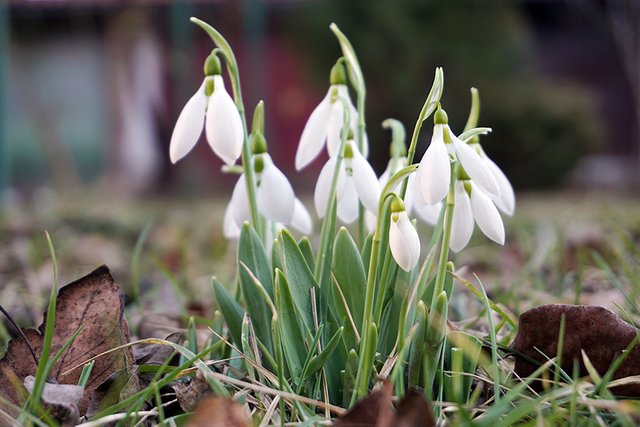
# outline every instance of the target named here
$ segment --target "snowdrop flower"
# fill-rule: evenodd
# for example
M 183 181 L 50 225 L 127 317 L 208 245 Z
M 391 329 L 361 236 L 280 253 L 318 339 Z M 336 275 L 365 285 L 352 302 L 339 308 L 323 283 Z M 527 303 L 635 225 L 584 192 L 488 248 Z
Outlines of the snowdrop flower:
M 480 156 L 495 180 L 499 188 L 499 195 L 497 196 L 490 193 L 490 196 L 497 208 L 509 216 L 513 215 L 515 208 L 515 196 L 513 188 L 505 174 L 499 167 L 499 166 L 488 157 L 482 148 L 476 136 L 475 141 L 473 139 L 468 145 L 474 149 Z
M 454 252 L 458 252 L 464 248 L 468 243 L 472 235 L 475 221 L 483 233 L 492 240 L 500 244 L 504 244 L 505 236 L 504 226 L 498 210 L 491 199 L 479 185 L 469 179 L 462 181 L 457 181 L 454 185 L 454 197 L 455 202 L 453 214 L 450 247 Z
M 438 109 L 434 117 L 435 124 L 431 142 L 420 163 L 418 174 L 423 198 L 431 206 L 443 200 L 448 192 L 451 179 L 451 173 L 450 160 L 457 160 L 475 183 L 488 193 L 496 197 L 500 197 L 500 189 L 497 182 L 486 163 L 475 150 L 455 136 L 448 126 L 448 119 L 445 110 Z
M 267 151 L 266 142 L 264 138 L 260 133 L 252 134 L 251 141 L 253 155 L 251 161 L 255 173 L 257 205 L 259 213 L 274 224 L 290 225 L 306 234 L 310 233 L 312 228 L 311 217 L 300 201 L 295 197 L 293 189 L 285 175 L 276 167 Z M 244 222 L 250 220 L 250 209 L 245 177 L 241 175 L 234 188 L 230 202 L 226 210 L 224 220 L 224 233 L 226 237 L 233 238 L 239 234 L 239 229 Z
M 240 236 L 241 224 L 245 221 L 250 221 L 250 216 L 248 202 L 239 199 L 243 194 L 233 196 L 230 202 L 225 210 L 223 222 L 223 234 L 226 239 L 236 239 Z M 293 217 L 289 225 L 303 234 L 308 235 L 313 231 L 313 226 L 311 216 L 300 200 L 296 197 L 294 203 Z M 277 232 L 285 225 L 281 223 L 274 223 Z M 246 185 L 243 177 L 235 186 Z M 237 223 L 236 220 L 241 220 L 241 223 Z M 238 218 L 233 217 L 237 214 Z M 240 204 L 240 208 L 236 207 Z
M 389 233 L 389 243 L 391 252 L 398 265 L 405 271 L 411 271 L 416 265 L 420 256 L 420 240 L 417 231 L 411 222 L 405 209 L 404 204 L 400 198 L 395 196 L 391 204 L 391 217 Z
M 344 105 L 341 99 L 347 102 L 350 113 L 350 129 L 355 135 L 357 128 L 357 111 L 350 99 L 344 67 L 340 61 L 331 69 L 330 80 L 330 87 L 326 95 L 310 116 L 302 133 L 295 160 L 296 169 L 300 170 L 313 161 L 321 151 L 326 140 L 330 157 L 334 157 L 339 149 L 341 140 L 340 135 L 343 127 L 344 115 Z M 365 133 L 363 151 L 365 158 L 368 152 L 368 141 Z
M 197 91 L 189 100 L 178 117 L 170 142 L 170 160 L 175 163 L 191 151 L 197 142 L 204 126 L 207 140 L 216 155 L 229 165 L 233 165 L 241 153 L 244 136 L 242 121 L 234 101 L 226 91 L 219 61 L 216 55 L 212 53 L 205 62 L 205 79 Z
M 358 217 L 358 202 L 361 202 L 368 211 L 376 213 L 380 190 L 376 175 L 369 163 L 359 151 L 353 140 L 349 140 L 346 145 L 343 162 L 339 170 L 336 190 L 337 206 L 337 215 L 343 223 L 350 224 Z M 338 157 L 330 157 L 330 158 L 320 172 L 314 194 L 315 205 L 318 216 L 322 219 L 329 201 L 329 195 Z

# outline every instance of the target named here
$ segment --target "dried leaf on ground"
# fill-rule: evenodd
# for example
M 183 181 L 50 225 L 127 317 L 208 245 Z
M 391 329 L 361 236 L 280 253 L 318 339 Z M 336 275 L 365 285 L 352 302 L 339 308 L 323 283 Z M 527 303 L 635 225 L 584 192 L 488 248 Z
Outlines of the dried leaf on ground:
M 54 335 L 51 348 L 51 354 L 55 354 L 71 337 L 77 329 L 82 328 L 72 344 L 53 367 L 49 375 L 49 381 L 61 384 L 77 384 L 82 370 L 82 363 L 95 356 L 129 342 L 129 331 L 124 315 L 124 301 L 122 293 L 106 266 L 102 266 L 86 276 L 61 288 L 57 296 Z M 135 382 L 137 378 L 129 374 L 134 360 L 131 348 L 124 348 L 97 358 L 94 366 L 79 404 L 80 414 L 84 414 L 96 390 L 104 383 L 115 376 L 121 376 L 125 379 L 120 384 Z M 29 375 L 34 375 L 37 368 L 25 342 L 20 338 L 14 338 L 10 342 L 6 353 L 0 363 L 0 394 L 11 403 L 19 404 L 18 392 L 12 379 L 14 374 L 21 382 Z M 45 326 L 44 322 L 38 329 L 26 329 L 24 332 L 38 356 L 41 350 Z M 119 394 L 120 390 L 111 389 L 108 393 Z
M 620 355 L 636 336 L 639 330 L 625 322 L 613 312 L 603 307 L 557 304 L 541 305 L 521 314 L 519 325 L 519 331 L 510 347 L 542 363 L 548 360 L 541 352 L 551 359 L 557 355 L 560 328 L 562 316 L 565 315 L 565 334 L 563 345 L 561 368 L 567 372 L 572 372 L 574 360 L 579 362 L 581 376 L 588 375 L 580 351 L 584 351 L 600 375 L 604 375 L 615 358 Z M 636 346 L 630 353 L 614 375 L 614 379 L 640 374 L 640 347 Z M 530 376 L 537 367 L 521 357 L 516 357 L 515 372 L 522 377 Z M 631 384 L 614 388 L 612 391 L 619 395 L 640 397 L 640 384 Z
M 333 425 L 337 427 L 388 427 L 393 416 L 392 407 L 392 386 L 390 381 L 384 381 L 379 388 L 360 401 L 348 412 L 340 417 Z
M 394 421 L 389 425 L 395 427 L 436 427 L 436 421 L 431 406 L 422 393 L 414 389 L 410 389 L 397 406 Z
M 64 425 L 72 426 L 78 424 L 80 417 L 78 404 L 82 398 L 84 392 L 84 388 L 78 385 L 45 383 L 41 398 L 44 405 L 50 412 L 54 418 Z M 24 385 L 27 391 L 32 392 L 35 384 L 35 378 L 29 374 L 24 381 Z
M 187 382 L 179 382 L 172 386 L 181 409 L 187 412 L 192 411 L 203 398 L 205 396 L 211 392 L 209 385 L 199 372 Z
M 250 427 L 250 421 L 242 406 L 227 397 L 213 396 L 202 400 L 198 403 L 193 414 L 186 423 L 186 427 Z
M 381 386 L 355 405 L 349 412 L 339 418 L 333 425 L 337 427 L 434 427 L 436 423 L 430 404 L 418 390 L 410 389 L 402 400 L 398 404 L 395 413 L 392 408 L 392 384 L 388 381 L 384 381 Z

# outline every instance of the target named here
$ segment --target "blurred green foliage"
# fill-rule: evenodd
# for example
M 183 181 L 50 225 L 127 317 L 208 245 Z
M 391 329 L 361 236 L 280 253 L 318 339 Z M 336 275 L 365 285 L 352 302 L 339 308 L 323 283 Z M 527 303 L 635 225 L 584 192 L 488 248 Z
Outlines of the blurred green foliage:
M 377 125 L 390 115 L 402 121 L 410 134 L 432 80 L 435 66 L 443 66 L 445 74 L 443 106 L 449 113 L 451 128 L 457 133 L 462 132 L 470 104 L 469 88 L 473 86 L 480 90 L 482 107 L 479 125 L 493 127 L 493 135 L 483 138 L 485 149 L 503 168 L 517 188 L 544 188 L 560 184 L 581 157 L 597 145 L 602 131 L 591 94 L 584 88 L 562 82 L 546 80 L 536 62 L 531 30 L 518 2 L 504 0 L 478 1 L 454 0 L 329 0 L 301 5 L 287 22 L 287 30 L 291 39 L 296 42 L 319 86 L 326 85 L 330 68 L 339 53 L 338 45 L 328 30 L 329 22 L 336 22 L 352 41 L 360 60 L 369 92 L 367 101 L 368 131 L 372 144 L 372 158 L 378 170 L 382 170 L 387 157 L 389 136 Z M 425 151 L 429 138 L 427 129 L 421 139 L 418 155 Z

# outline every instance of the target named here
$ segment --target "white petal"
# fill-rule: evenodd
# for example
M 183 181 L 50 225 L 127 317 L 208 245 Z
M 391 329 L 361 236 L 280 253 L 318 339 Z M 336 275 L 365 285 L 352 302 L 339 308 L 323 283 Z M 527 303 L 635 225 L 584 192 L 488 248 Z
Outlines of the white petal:
M 443 125 L 435 125 L 431 143 L 427 149 L 420 163 L 419 170 L 419 179 L 422 196 L 429 205 L 433 205 L 444 199 L 448 191 L 451 177 L 451 169 L 449 157 L 443 137 Z
M 295 195 L 292 187 L 285 175 L 274 165 L 269 154 L 263 154 L 264 168 L 261 174 L 260 182 L 257 193 L 259 211 L 265 217 L 271 221 L 285 224 L 289 224 L 293 217 L 295 202 Z
M 237 108 L 233 100 L 225 90 L 222 76 L 216 75 L 214 78 L 214 90 L 209 99 L 206 117 L 205 127 L 207 140 L 213 150 L 223 161 L 229 165 L 233 165 L 240 156 L 244 137 L 244 133 L 241 118 Z
M 232 213 L 232 207 L 231 203 L 225 209 L 223 224 L 223 234 L 226 239 L 237 239 L 239 236 L 241 231 L 234 219 Z
M 461 141 L 451 133 L 454 148 L 456 155 L 465 171 L 474 182 L 491 194 L 499 196 L 500 190 L 495 179 L 483 160 L 477 152 L 467 144 Z
M 321 151 L 327 136 L 331 111 L 331 88 L 327 94 L 311 114 L 303 130 L 296 155 L 295 162 L 296 169 L 300 170 L 314 160 Z
M 476 185 L 472 185 L 471 198 L 471 204 L 475 220 L 479 227 L 486 236 L 497 243 L 504 244 L 505 236 L 505 232 L 503 222 L 497 209 L 489 197 Z
M 313 230 L 313 226 L 311 217 L 309 213 L 305 207 L 300 200 L 296 198 L 295 203 L 293 217 L 290 225 L 297 230 L 306 235 L 310 235 Z
M 337 159 L 331 157 L 323 167 L 318 177 L 314 193 L 314 202 L 317 214 L 319 218 L 323 218 L 329 201 L 329 194 L 332 182 Z M 344 168 L 341 168 L 339 176 L 337 188 L 340 190 L 344 182 Z
M 346 224 L 352 223 L 358 216 L 359 210 L 358 195 L 352 178 L 347 176 L 345 178 L 341 193 L 338 197 L 337 211 L 337 215 L 340 220 Z
M 367 210 L 366 212 L 365 210 L 365 222 L 366 228 L 369 233 L 373 233 L 375 231 L 377 222 L 377 215 L 376 215 L 371 212 Z
M 454 252 L 458 252 L 464 248 L 468 243 L 472 235 L 474 225 L 473 214 L 470 199 L 461 182 L 455 182 L 455 203 L 452 222 L 452 230 L 450 243 L 450 247 Z
M 251 218 L 249 203 L 247 194 L 246 183 L 244 175 L 241 175 L 234 187 L 231 199 L 228 208 L 233 219 L 237 227 L 241 227 L 245 221 L 249 221 Z
M 405 271 L 411 271 L 418 262 L 420 254 L 420 242 L 418 234 L 415 228 L 408 217 L 406 211 L 399 213 L 396 222 L 392 218 L 390 222 L 389 239 L 389 243 L 391 252 L 398 265 Z
M 420 190 L 417 184 L 418 180 L 416 174 L 411 174 L 409 178 L 406 195 L 404 201 L 406 207 L 406 211 L 410 214 L 413 212 L 423 221 L 431 225 L 436 225 L 439 217 L 442 206 L 442 202 L 439 202 L 434 205 L 427 204 L 419 193 Z
M 205 94 L 205 89 L 206 79 L 197 91 L 188 101 L 185 105 L 178 118 L 171 138 L 170 147 L 170 158 L 172 163 L 175 163 L 187 154 L 196 144 L 202 132 L 207 104 L 207 98 Z
M 365 131 L 363 135 L 363 146 L 362 153 L 365 158 L 368 158 L 369 154 L 369 142 L 367 132 Z
M 329 118 L 327 137 L 327 147 L 330 158 L 336 156 L 340 147 L 341 141 L 341 133 L 343 121 L 343 107 L 341 101 L 335 101 L 331 107 L 330 120 Z
M 513 215 L 515 208 L 515 196 L 513 188 L 505 174 L 503 172 L 490 158 L 483 156 L 484 159 L 489 170 L 490 170 L 498 185 L 500 190 L 500 196 L 498 197 L 493 196 L 492 199 L 498 208 L 508 215 Z
M 356 148 L 354 142 L 353 147 L 353 157 L 351 163 L 352 167 L 353 181 L 360 200 L 367 210 L 376 213 L 378 208 L 378 202 L 380 195 L 380 189 L 376 175 L 369 163 Z

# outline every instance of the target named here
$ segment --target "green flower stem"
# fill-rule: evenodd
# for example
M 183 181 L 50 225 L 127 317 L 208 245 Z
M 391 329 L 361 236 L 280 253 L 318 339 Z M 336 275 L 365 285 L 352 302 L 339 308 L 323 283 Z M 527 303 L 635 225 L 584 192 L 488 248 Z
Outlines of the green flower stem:
M 449 248 L 452 229 L 452 221 L 455 202 L 454 193 L 454 187 L 456 180 L 456 172 L 457 167 L 456 163 L 451 163 L 451 178 L 449 190 L 447 195 L 443 226 L 444 230 L 442 237 L 442 243 L 440 252 L 440 256 L 435 284 L 432 296 L 431 310 L 436 309 L 436 303 L 437 297 L 444 289 L 444 283 L 446 275 L 446 268 L 448 260 Z
M 365 294 L 365 300 L 363 320 L 361 331 L 360 353 L 359 364 L 354 387 L 354 392 L 352 396 L 352 405 L 358 399 L 366 395 L 372 369 L 372 360 L 362 356 L 370 344 L 366 342 L 371 334 L 370 328 L 372 323 L 374 299 L 376 286 L 376 275 L 380 248 L 382 223 L 385 210 L 384 208 L 386 199 L 396 195 L 391 191 L 396 186 L 398 182 L 402 180 L 417 169 L 418 165 L 412 165 L 402 169 L 392 176 L 386 184 L 382 192 L 378 203 L 378 207 L 376 227 L 373 238 Z
M 330 225 L 336 222 L 327 219 L 332 215 L 335 215 L 336 210 L 335 205 L 337 202 L 336 198 L 337 186 L 340 170 L 344 158 L 346 143 L 348 136 L 348 128 L 343 126 L 341 133 L 341 141 L 337 159 L 332 178 L 332 182 L 328 199 L 329 201 L 325 210 L 319 247 L 314 268 L 314 276 L 320 286 L 324 273 L 324 267 L 326 263 L 326 258 L 330 256 L 328 248 L 332 237 L 331 234 Z M 342 102 L 344 107 L 343 110 L 343 123 L 347 123 L 350 118 L 350 113 L 347 100 L 340 97 L 336 100 Z
M 424 120 L 431 115 L 438 105 L 442 94 L 444 83 L 443 73 L 441 68 L 437 68 L 432 87 L 418 116 L 407 153 L 407 164 L 413 163 L 418 140 L 419 136 Z M 402 186 L 399 196 L 404 199 L 408 183 L 406 180 Z
M 364 90 L 360 90 L 357 95 L 357 111 L 358 115 L 357 134 L 357 145 L 360 153 L 363 153 L 364 147 L 365 119 L 365 98 L 366 94 Z M 360 243 L 364 242 L 366 235 L 365 212 L 363 204 L 359 202 L 358 227 L 358 234 Z M 346 124 L 350 122 L 342 122 Z
M 256 181 L 254 172 L 251 166 L 251 154 L 244 106 L 242 99 L 240 80 L 236 58 L 229 44 L 223 36 L 209 24 L 193 16 L 190 20 L 206 31 L 220 50 L 224 57 L 228 73 L 230 77 L 235 103 L 240 115 L 243 127 L 244 138 L 242 152 L 242 165 L 246 184 L 252 222 L 258 234 L 264 243 L 266 238 L 266 233 L 258 211 L 256 191 Z

